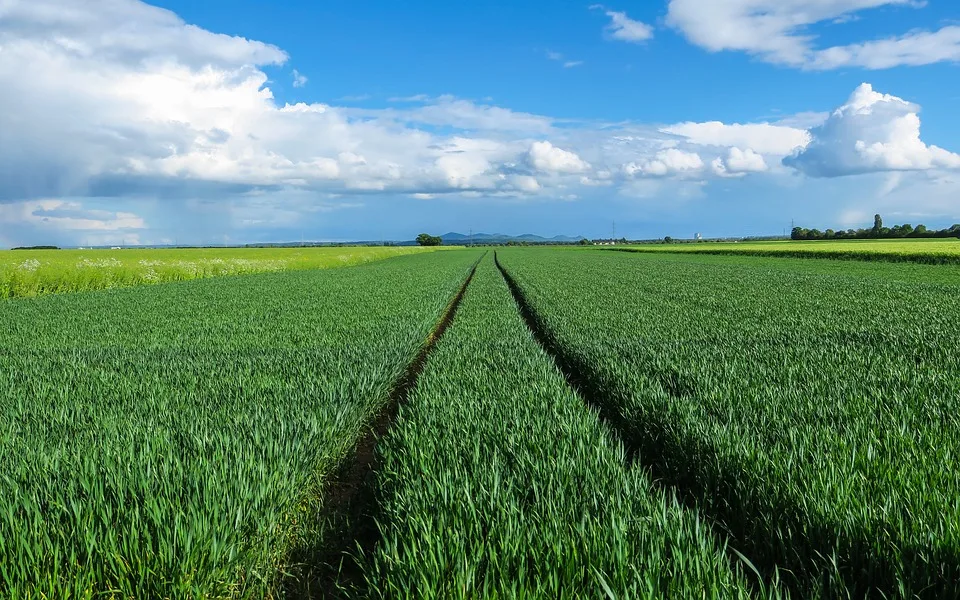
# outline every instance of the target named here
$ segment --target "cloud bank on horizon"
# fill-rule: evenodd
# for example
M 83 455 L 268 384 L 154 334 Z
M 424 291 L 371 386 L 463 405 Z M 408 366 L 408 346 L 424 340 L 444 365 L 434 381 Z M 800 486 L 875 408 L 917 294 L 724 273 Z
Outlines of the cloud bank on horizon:
M 726 181 L 765 178 L 796 187 L 796 179 L 832 179 L 865 174 L 928 173 L 931 180 L 952 182 L 949 173 L 960 169 L 959 154 L 922 141 L 919 105 L 862 83 L 832 112 L 751 122 L 699 121 L 660 123 L 561 119 L 461 97 L 419 95 L 371 108 L 320 102 L 278 102 L 267 69 L 289 68 L 290 56 L 274 44 L 213 32 L 189 24 L 172 12 L 134 0 L 102 0 L 79 6 L 68 0 L 6 0 L 0 4 L 0 214 L 0 243 L 54 229 L 81 243 L 169 242 L 174 220 L 161 232 L 124 199 L 164 203 L 173 211 L 198 211 L 232 229 L 295 226 L 303 214 L 350 210 L 377 196 L 423 199 L 493 198 L 571 201 L 607 195 L 629 198 L 678 196 Z M 670 0 L 665 21 L 693 43 L 710 51 L 737 50 L 766 61 L 807 70 L 856 66 L 872 69 L 960 60 L 960 28 L 951 26 L 849 45 L 818 48 L 802 26 L 846 17 L 864 9 L 911 2 L 904 0 L 750 0 Z M 595 6 L 611 20 L 604 33 L 609 42 L 647 42 L 658 35 L 655 28 L 607 6 Z M 297 69 L 286 76 L 297 89 L 317 85 Z

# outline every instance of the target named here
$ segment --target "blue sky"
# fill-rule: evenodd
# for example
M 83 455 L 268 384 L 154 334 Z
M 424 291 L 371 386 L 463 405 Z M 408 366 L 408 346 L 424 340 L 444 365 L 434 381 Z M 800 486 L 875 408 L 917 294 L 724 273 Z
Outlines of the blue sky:
M 942 226 L 960 221 L 960 70 L 960 8 L 947 0 L 676 0 L 598 4 L 530 2 L 309 2 L 93 0 L 79 8 L 69 0 L 10 0 L 0 13 L 0 247 L 24 244 L 230 243 L 293 240 L 410 239 L 420 232 L 473 231 L 603 236 L 616 220 L 618 234 L 636 238 L 780 234 L 791 222 L 819 228 L 863 226 L 879 211 L 891 220 Z

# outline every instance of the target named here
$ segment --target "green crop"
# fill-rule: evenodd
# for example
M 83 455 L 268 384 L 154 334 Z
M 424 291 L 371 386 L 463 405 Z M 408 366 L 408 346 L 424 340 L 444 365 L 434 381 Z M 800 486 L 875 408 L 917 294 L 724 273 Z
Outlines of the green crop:
M 316 533 L 318 496 L 325 477 L 347 453 L 371 416 L 380 410 L 407 364 L 417 353 L 478 255 L 474 252 L 445 252 L 399 258 L 349 269 L 256 275 L 0 303 L 0 596 L 7 598 L 169 598 L 262 597 L 276 588 L 291 550 Z
M 960 264 L 960 240 L 954 238 L 938 239 L 920 239 L 883 240 L 787 241 L 708 242 L 696 243 L 648 244 L 615 247 L 616 250 L 637 252 L 678 253 L 693 253 L 727 255 L 745 255 L 779 257 L 847 259 L 871 261 L 902 262 L 912 262 L 928 264 Z
M 947 598 L 960 597 L 960 352 L 960 271 L 955 266 L 693 254 L 627 253 L 588 249 L 504 249 L 497 256 L 521 300 L 522 314 L 490 255 L 480 265 L 451 326 L 422 363 L 423 349 L 480 252 L 464 251 L 405 256 L 348 269 L 272 273 L 0 302 L 0 598 L 258 598 L 322 590 L 346 563 L 342 592 L 363 598 L 683 598 L 796 597 Z M 347 512 L 330 488 L 335 467 L 354 465 L 351 451 L 400 396 L 406 396 L 392 427 L 377 442 L 375 514 Z M 365 536 L 352 563 L 331 561 L 353 529 L 381 536 L 374 547 Z M 425 367 L 407 396 L 411 364 Z
M 730 534 L 731 542 L 768 576 L 776 572 L 800 595 L 957 598 L 960 587 L 960 473 L 960 354 L 956 350 L 960 323 L 960 281 L 954 267 L 845 262 L 738 257 L 672 256 L 595 251 L 557 253 L 534 251 L 502 251 L 500 260 L 517 282 L 564 365 L 580 374 L 607 418 L 655 475 L 672 485 Z
M 352 266 L 401 255 L 436 250 L 416 247 L 324 247 L 320 248 L 214 248 L 168 249 L 78 250 L 32 250 L 0 251 L 0 298 L 39 296 L 54 293 L 95 290 L 230 275 Z
M 401 406 L 398 421 L 379 445 L 382 458 L 378 481 L 381 497 L 379 523 L 383 538 L 373 554 L 361 558 L 369 589 L 361 597 L 412 598 L 733 598 L 750 596 L 743 580 L 707 526 L 670 496 L 653 487 L 643 471 L 629 466 L 622 445 L 575 394 L 527 329 L 490 255 L 481 264 L 450 329 L 438 343 L 407 404 Z

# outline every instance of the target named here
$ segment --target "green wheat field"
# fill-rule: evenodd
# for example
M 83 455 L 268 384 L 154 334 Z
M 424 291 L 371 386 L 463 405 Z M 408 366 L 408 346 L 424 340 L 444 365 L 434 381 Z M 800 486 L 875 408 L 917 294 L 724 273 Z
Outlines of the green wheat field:
M 625 252 L 607 248 L 454 248 L 439 252 L 384 248 L 226 250 L 12 251 L 0 257 L 0 450 L 0 598 L 132 598 L 957 598 L 960 592 L 960 266 L 951 261 L 900 260 L 902 256 L 960 256 L 956 241 L 649 246 Z

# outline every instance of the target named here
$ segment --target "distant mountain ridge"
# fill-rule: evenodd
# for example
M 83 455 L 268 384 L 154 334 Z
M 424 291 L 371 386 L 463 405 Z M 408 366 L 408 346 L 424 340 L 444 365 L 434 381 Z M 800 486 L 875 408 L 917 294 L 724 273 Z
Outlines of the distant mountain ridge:
M 481 233 L 477 233 L 469 235 L 454 232 L 450 232 L 440 236 L 445 243 L 460 243 L 472 241 L 480 243 L 520 241 L 538 243 L 561 242 L 577 242 L 584 238 L 580 236 L 573 237 L 569 236 L 559 235 L 548 238 L 534 234 L 510 235 L 497 233 L 493 234 Z

